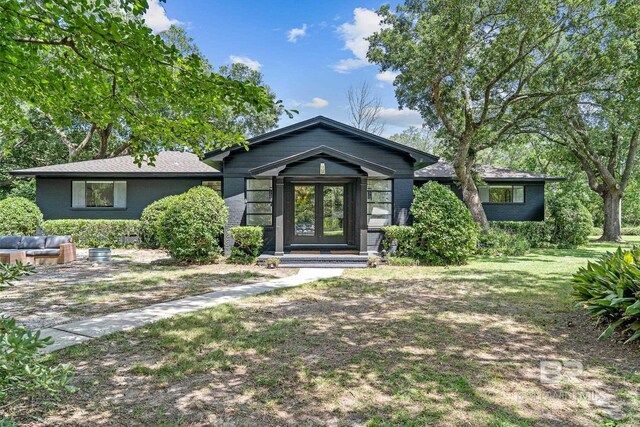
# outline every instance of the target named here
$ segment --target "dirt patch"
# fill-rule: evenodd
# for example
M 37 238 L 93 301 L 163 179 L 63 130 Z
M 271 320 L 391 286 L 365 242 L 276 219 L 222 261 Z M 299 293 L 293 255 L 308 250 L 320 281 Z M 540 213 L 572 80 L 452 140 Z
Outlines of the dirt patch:
M 39 329 L 71 321 L 144 306 L 155 303 L 213 291 L 228 286 L 265 280 L 294 274 L 297 270 L 287 269 L 268 270 L 262 267 L 221 264 L 194 266 L 182 266 L 173 264 L 165 252 L 156 250 L 116 249 L 112 251 L 112 262 L 107 264 L 97 264 L 88 262 L 88 251 L 80 249 L 78 253 L 79 261 L 62 265 L 45 265 L 36 267 L 36 274 L 25 278 L 0 293 L 0 313 L 14 317 L 31 329 Z

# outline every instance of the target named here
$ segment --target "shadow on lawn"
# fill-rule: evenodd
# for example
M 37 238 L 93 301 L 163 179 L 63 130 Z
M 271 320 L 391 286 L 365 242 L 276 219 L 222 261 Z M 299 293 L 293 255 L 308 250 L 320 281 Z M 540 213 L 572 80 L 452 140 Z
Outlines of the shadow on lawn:
M 246 309 L 228 305 L 168 319 L 127 334 L 121 334 L 67 350 L 61 358 L 79 364 L 82 395 L 74 397 L 69 407 L 102 416 L 101 422 L 114 421 L 125 414 L 137 424 L 214 421 L 269 425 L 296 424 L 358 423 L 376 425 L 427 425 L 437 423 L 481 425 L 582 425 L 585 419 L 576 402 L 559 402 L 568 406 L 553 416 L 539 408 L 559 403 L 539 382 L 536 369 L 540 359 L 576 359 L 575 351 L 546 333 L 500 311 L 482 298 L 450 299 L 426 286 L 394 280 L 383 284 L 362 280 L 332 279 L 295 289 L 281 290 L 253 300 Z M 617 392 L 618 384 L 601 384 L 606 392 Z M 523 279 L 524 274 L 500 278 L 503 282 Z M 514 403 L 514 393 L 524 400 Z M 144 408 L 132 413 L 132 408 Z

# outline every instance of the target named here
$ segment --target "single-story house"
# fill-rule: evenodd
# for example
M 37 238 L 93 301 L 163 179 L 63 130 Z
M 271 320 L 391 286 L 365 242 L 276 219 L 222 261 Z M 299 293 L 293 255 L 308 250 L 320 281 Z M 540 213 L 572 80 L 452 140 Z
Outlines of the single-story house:
M 130 156 L 79 162 L 11 171 L 14 176 L 33 176 L 36 180 L 37 203 L 46 219 L 78 218 L 91 219 L 137 219 L 148 204 L 164 196 L 182 193 L 194 186 L 205 185 L 219 192 L 228 206 L 230 215 L 228 227 L 239 225 L 258 225 L 264 227 L 265 249 L 278 255 L 291 251 L 310 249 L 356 250 L 361 254 L 379 250 L 382 226 L 408 224 L 414 186 L 431 180 L 447 185 L 461 197 L 451 166 L 432 155 L 324 117 L 320 116 L 249 139 L 247 147 L 235 147 L 215 150 L 206 154 L 203 160 L 191 153 L 161 152 L 153 165 L 136 166 Z M 559 179 L 539 174 L 483 166 L 478 171 L 486 183 L 479 191 L 489 220 L 535 221 L 543 220 L 545 182 Z M 225 243 L 228 250 L 231 243 L 227 235 Z

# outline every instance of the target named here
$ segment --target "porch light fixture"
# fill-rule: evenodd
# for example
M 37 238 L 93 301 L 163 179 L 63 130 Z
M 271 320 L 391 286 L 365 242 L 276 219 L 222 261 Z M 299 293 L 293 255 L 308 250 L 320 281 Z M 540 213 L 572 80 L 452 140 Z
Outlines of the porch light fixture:
M 322 162 L 320 164 L 320 169 L 319 171 L 320 175 L 324 175 L 326 171 L 325 164 L 326 163 Z

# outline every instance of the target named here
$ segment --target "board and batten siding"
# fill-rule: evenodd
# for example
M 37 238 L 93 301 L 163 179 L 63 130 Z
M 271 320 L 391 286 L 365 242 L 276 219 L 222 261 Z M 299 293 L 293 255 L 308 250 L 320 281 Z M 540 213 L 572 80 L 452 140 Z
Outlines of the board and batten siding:
M 153 202 L 166 196 L 183 193 L 193 187 L 200 185 L 203 180 L 214 180 L 210 178 L 116 178 L 93 178 L 89 177 L 83 178 L 50 178 L 38 177 L 36 181 L 36 201 L 46 219 L 139 219 L 144 208 Z M 126 181 L 126 208 L 84 208 L 72 206 L 72 182 L 84 180 L 97 181 L 114 181 L 119 182 Z

